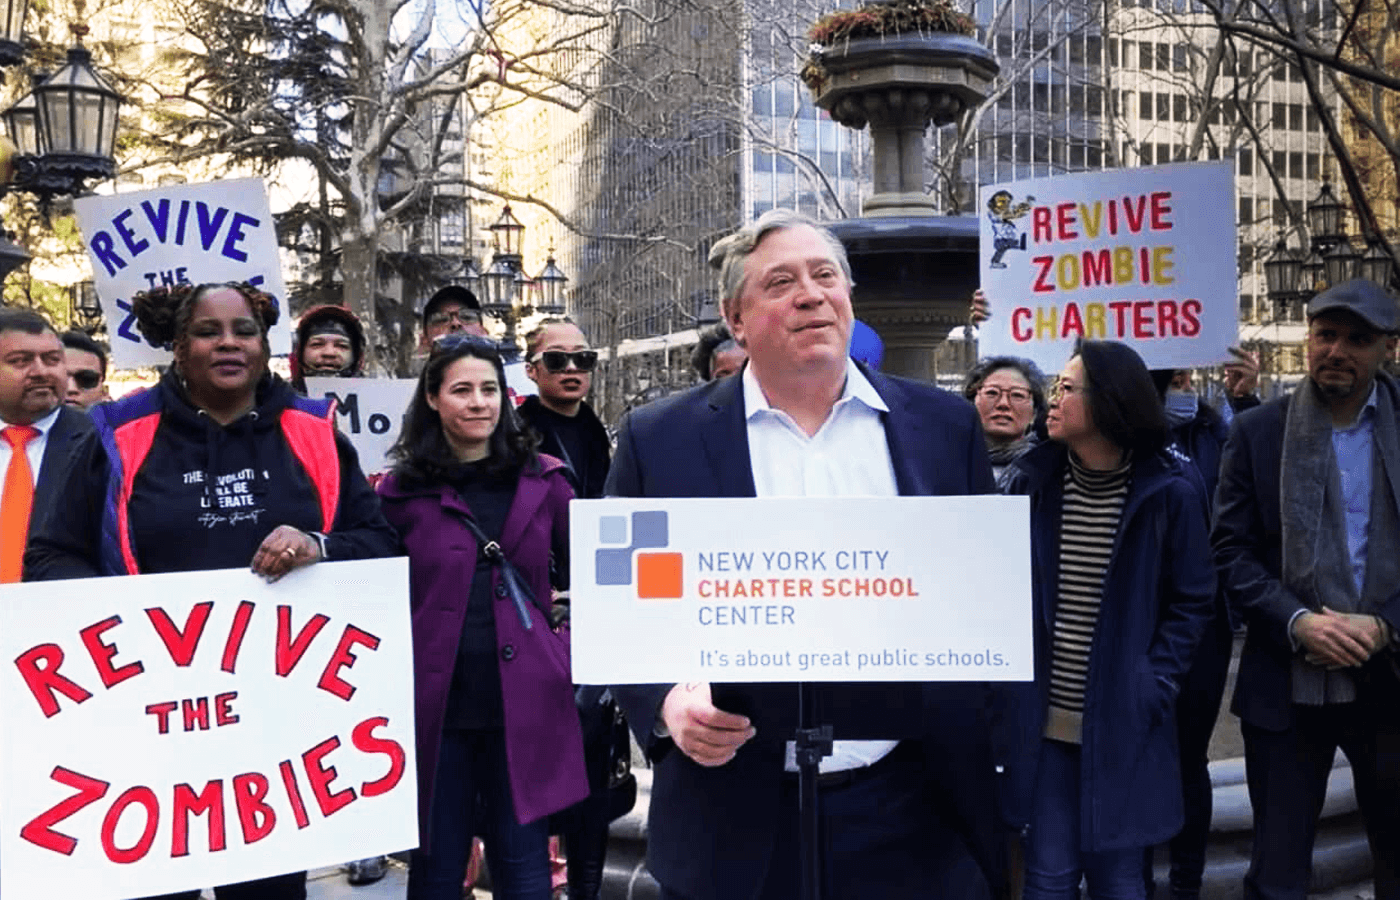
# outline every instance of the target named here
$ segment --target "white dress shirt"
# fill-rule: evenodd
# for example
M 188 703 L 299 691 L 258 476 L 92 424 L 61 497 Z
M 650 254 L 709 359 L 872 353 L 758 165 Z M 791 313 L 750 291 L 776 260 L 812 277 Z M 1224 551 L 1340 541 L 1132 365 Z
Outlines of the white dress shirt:
M 750 365 L 745 367 L 741 376 L 751 468 L 757 497 L 897 496 L 898 491 L 881 414 L 889 409 L 855 364 L 849 361 L 843 393 L 818 431 L 809 438 L 788 414 L 770 406 Z M 820 772 L 842 771 L 873 764 L 895 748 L 897 741 L 836 741 L 831 755 L 821 761 Z M 797 772 L 795 742 L 787 742 L 786 771 Z
M 49 414 L 31 424 L 40 431 L 40 435 L 27 443 L 26 449 L 31 475 L 37 487 L 41 465 L 49 433 L 57 420 L 61 405 Z M 0 439 L 0 482 L 8 470 L 12 451 L 8 441 Z M 0 428 L 8 427 L 13 424 L 0 419 Z

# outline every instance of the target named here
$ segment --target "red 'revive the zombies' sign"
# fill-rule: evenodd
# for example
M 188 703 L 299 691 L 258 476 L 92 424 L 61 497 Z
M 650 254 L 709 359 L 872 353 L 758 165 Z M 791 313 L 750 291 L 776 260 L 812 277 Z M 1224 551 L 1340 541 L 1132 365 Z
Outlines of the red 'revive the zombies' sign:
M 9 900 L 34 897 L 126 898 L 247 880 L 416 846 L 416 773 L 413 756 L 412 669 L 405 559 L 313 564 L 270 586 L 245 569 L 12 585 L 0 592 L 0 714 L 5 724 L 0 752 L 0 892 Z

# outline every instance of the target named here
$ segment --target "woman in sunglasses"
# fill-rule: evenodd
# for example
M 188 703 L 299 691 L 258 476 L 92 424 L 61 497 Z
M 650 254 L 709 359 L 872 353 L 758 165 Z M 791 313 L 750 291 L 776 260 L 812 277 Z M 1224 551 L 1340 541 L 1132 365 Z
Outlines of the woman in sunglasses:
M 571 474 L 577 496 L 588 499 L 601 498 L 610 463 L 611 444 L 605 427 L 585 399 L 591 388 L 591 379 L 598 357 L 579 328 L 568 319 L 546 319 L 528 334 L 526 340 L 526 374 L 537 385 L 538 395 L 526 398 L 519 408 L 520 417 L 540 436 L 540 450 L 563 461 Z
M 1148 370 L 1133 349 L 1117 342 L 1083 341 L 1052 387 L 1047 424 L 1049 438 L 1013 463 L 1007 480 L 1010 492 L 1030 495 L 1037 679 L 1023 691 L 1009 691 L 1020 735 L 1021 764 L 1012 768 L 1019 808 L 1010 813 L 1015 824 L 1027 825 L 1025 900 L 1078 899 L 1080 880 L 1087 877 L 1090 898 L 1144 898 L 1143 849 L 1171 838 L 1182 827 L 1184 812 L 1174 717 L 1177 692 L 1212 611 L 1215 589 L 1203 489 L 1178 459 L 1163 452 L 1169 439 L 1166 418 Z
M 26 577 L 36 580 L 224 569 L 249 566 L 270 581 L 322 560 L 364 559 L 396 555 L 399 544 L 361 470 L 352 446 L 335 430 L 331 404 L 298 396 L 287 382 L 269 371 L 268 331 L 280 315 L 272 297 L 247 284 L 182 284 L 136 293 L 131 302 L 139 330 L 154 346 L 172 345 L 173 363 L 155 387 L 92 408 L 92 436 L 75 449 L 65 491 L 29 544 Z M 305 871 L 215 888 L 218 900 L 305 900 Z M 205 747 L 196 734 L 171 736 L 175 752 L 199 754 Z M 191 890 L 161 900 L 196 900 L 201 891 Z
M 399 531 L 410 560 L 416 696 L 421 845 L 410 862 L 409 900 L 459 900 L 473 835 L 483 836 L 495 897 L 511 900 L 549 900 L 548 815 L 581 800 L 588 792 L 565 636 L 550 629 L 551 588 L 567 586 L 567 506 L 573 495 L 559 460 L 538 454 L 504 398 L 504 368 L 495 343 L 463 332 L 440 337 L 433 346 L 393 450 L 396 466 L 379 487 L 387 518 Z

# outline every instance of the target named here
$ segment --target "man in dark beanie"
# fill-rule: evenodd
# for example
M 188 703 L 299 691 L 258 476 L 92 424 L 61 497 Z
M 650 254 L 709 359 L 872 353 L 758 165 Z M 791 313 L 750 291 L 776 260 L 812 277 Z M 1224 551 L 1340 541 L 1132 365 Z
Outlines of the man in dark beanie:
M 302 316 L 297 327 L 295 345 L 291 363 L 293 385 L 302 393 L 306 392 L 305 377 L 356 377 L 361 374 L 365 345 L 365 333 L 360 321 L 349 309 L 336 305 L 323 305 L 310 310 Z

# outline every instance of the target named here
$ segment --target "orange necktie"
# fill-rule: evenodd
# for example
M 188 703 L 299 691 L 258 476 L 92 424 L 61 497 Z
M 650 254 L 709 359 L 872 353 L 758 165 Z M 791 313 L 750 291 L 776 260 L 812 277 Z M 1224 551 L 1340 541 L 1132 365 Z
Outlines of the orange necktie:
M 0 497 L 0 583 L 15 583 L 21 580 L 22 564 L 33 500 L 34 482 L 26 450 L 27 443 L 40 435 L 39 429 L 29 426 L 8 426 L 0 430 L 0 436 L 11 445 L 11 458 L 5 474 L 3 493 Z

